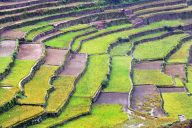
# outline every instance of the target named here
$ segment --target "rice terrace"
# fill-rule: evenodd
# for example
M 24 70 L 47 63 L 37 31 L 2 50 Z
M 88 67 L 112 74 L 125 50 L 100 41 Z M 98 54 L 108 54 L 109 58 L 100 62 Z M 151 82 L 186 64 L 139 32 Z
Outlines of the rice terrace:
M 0 0 L 0 128 L 192 128 L 192 0 Z

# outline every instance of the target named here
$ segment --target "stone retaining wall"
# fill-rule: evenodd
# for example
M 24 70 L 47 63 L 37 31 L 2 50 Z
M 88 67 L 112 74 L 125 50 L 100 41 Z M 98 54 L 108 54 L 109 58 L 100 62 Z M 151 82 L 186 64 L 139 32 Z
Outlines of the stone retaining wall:
M 95 5 L 94 3 L 90 3 L 88 4 L 84 4 L 76 6 L 69 7 L 55 8 L 54 10 L 54 8 L 50 10 L 44 10 L 29 12 L 24 13 L 20 14 L 11 15 L 11 16 L 2 17 L 0 20 L 1 23 L 4 24 L 2 23 L 17 21 L 33 17 L 46 15 L 50 15 L 55 13 L 70 12 L 70 11 L 78 8 L 79 7 L 83 8 L 81 9 L 85 8 L 89 8 Z
M 68 21 L 66 22 L 60 23 L 60 24 L 55 27 L 57 28 L 66 27 L 71 26 L 77 24 L 86 24 L 88 23 L 97 21 L 102 20 L 110 19 L 121 18 L 125 17 L 124 13 L 122 12 L 120 12 L 116 11 L 118 12 L 114 12 L 100 13 L 92 14 L 87 16 L 83 16 L 77 19 Z
M 186 3 L 186 0 L 176 0 L 178 1 L 174 1 L 166 2 L 166 1 L 162 3 L 162 1 L 157 1 L 157 3 L 155 4 L 150 4 L 142 6 L 137 7 L 137 8 L 131 10 L 135 12 L 136 11 L 142 10 L 155 7 L 167 6 L 179 4 L 183 4 Z
M 57 1 L 59 0 L 44 0 L 38 1 L 40 0 L 34 0 L 36 1 L 24 2 L 16 4 L 4 5 L 0 6 L 0 10 L 6 9 L 17 8 L 31 5 L 45 2 L 50 2 Z M 12 0 L 1 0 L 0 2 L 12 2 Z

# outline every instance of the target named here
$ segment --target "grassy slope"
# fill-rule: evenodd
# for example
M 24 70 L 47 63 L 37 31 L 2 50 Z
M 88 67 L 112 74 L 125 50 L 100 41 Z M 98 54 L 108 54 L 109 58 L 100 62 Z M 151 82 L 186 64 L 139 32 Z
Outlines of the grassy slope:
M 5 85 L 18 87 L 18 85 L 20 81 L 23 78 L 29 74 L 31 68 L 35 63 L 34 61 L 24 60 L 16 60 L 15 63 L 14 67 L 12 68 L 11 72 L 6 78 L 1 81 L 0 86 L 4 86 Z
M 134 84 L 138 85 L 145 84 L 163 85 L 171 85 L 169 86 L 173 85 L 173 83 L 172 78 L 167 75 L 160 72 L 160 70 L 134 70 L 134 80 L 133 78 Z
M 131 47 L 132 46 L 130 42 L 125 43 L 121 44 L 120 44 L 113 48 L 110 52 L 110 53 L 112 56 L 119 55 L 125 55 L 130 51 Z
M 105 78 L 108 70 L 108 55 L 93 55 L 95 56 L 90 56 L 87 68 L 87 70 L 83 76 L 79 81 L 76 86 L 76 91 L 74 95 L 77 96 L 92 97 L 100 86 L 102 82 Z
M 108 56 L 106 55 L 97 55 L 93 56 L 90 56 L 89 60 L 89 64 L 85 73 L 79 81 L 76 86 L 76 88 L 75 92 L 72 97 L 69 101 L 69 103 L 65 108 L 61 115 L 56 118 L 48 118 L 41 123 L 30 127 L 38 128 L 42 128 L 54 125 L 55 124 L 60 123 L 73 117 L 77 116 L 77 115 L 89 112 L 91 99 L 90 99 L 94 94 L 100 85 L 102 81 L 103 79 L 104 81 L 107 72 L 108 66 Z
M 134 57 L 139 60 L 154 59 L 161 59 L 166 56 L 169 51 L 175 47 L 173 46 L 176 46 L 179 42 L 181 38 L 185 36 L 185 34 L 178 34 L 180 35 L 175 35 L 167 37 L 163 39 L 157 41 L 149 42 L 136 46 L 136 48 L 134 52 Z
M 7 89 L 3 88 L 0 88 L 0 106 L 1 106 L 10 101 L 10 99 L 12 99 L 15 95 L 15 94 L 18 90 L 18 89 L 14 87 L 12 88 L 5 88 Z
M 0 73 L 3 73 L 9 64 L 11 61 L 12 63 L 12 58 L 10 57 L 0 57 Z
M 129 73 L 130 67 L 131 57 L 125 56 L 119 56 L 117 57 L 113 57 L 112 60 L 112 71 L 111 71 L 109 83 L 106 89 L 104 89 L 104 91 L 109 92 L 129 92 L 129 91 L 131 87 L 131 85 L 129 77 Z
M 168 59 L 168 63 L 187 63 L 188 61 L 189 51 L 191 44 L 192 46 L 192 41 L 190 41 L 186 42 L 185 44 L 183 44 L 181 48 L 176 52 Z
M 125 31 L 123 31 L 111 34 L 98 38 L 91 40 L 88 41 L 83 43 L 80 52 L 83 53 L 94 54 L 107 52 L 106 51 L 109 45 L 110 44 L 117 40 L 119 37 L 123 37 L 124 38 L 128 36 L 129 35 L 134 34 L 138 32 L 147 30 L 154 29 L 159 27 L 163 27 L 166 23 L 167 26 L 174 26 L 182 24 L 180 21 L 160 21 L 162 22 L 153 23 L 147 26 L 141 27 L 142 28 L 133 29 Z
M 192 66 L 188 66 L 187 68 L 188 78 L 187 77 L 188 81 L 188 83 L 187 81 L 186 86 L 189 92 L 192 93 Z
M 26 84 L 25 85 L 24 90 L 26 97 L 22 99 L 19 100 L 20 103 L 33 104 L 41 104 L 45 103 L 45 96 L 47 93 L 47 91 L 50 87 L 48 83 L 49 81 L 49 79 L 54 72 L 57 68 L 57 66 L 41 66 L 39 70 L 36 73 L 32 80 L 30 81 Z
M 126 27 L 130 27 L 132 25 L 130 24 L 123 24 L 121 25 L 117 25 L 109 27 L 106 28 L 98 31 L 98 32 L 85 36 L 79 38 L 75 40 L 74 44 L 72 46 L 72 50 L 74 50 L 74 51 L 79 47 L 79 43 L 80 41 L 93 36 L 103 33 L 109 31 L 119 29 Z
M 69 102 L 63 111 L 60 116 L 53 118 L 48 118 L 45 120 L 44 120 L 39 124 L 33 125 L 29 127 L 31 128 L 45 128 L 53 125 L 58 123 L 62 123 L 62 122 L 71 118 L 80 114 L 89 112 L 90 106 L 90 102 L 92 101 L 88 98 L 85 98 L 72 96 L 72 97 L 69 101 Z
M 1 113 L 0 120 L 0 126 L 6 127 L 10 127 L 12 125 L 16 123 L 24 120 L 25 119 L 30 118 L 34 116 L 43 112 L 43 108 L 42 107 L 34 106 L 16 106 L 14 107 L 7 112 L 6 112 L 2 114 Z
M 121 106 L 119 105 L 95 105 L 93 107 L 91 115 L 86 116 L 73 121 L 66 124 L 66 125 L 59 127 L 62 128 L 79 128 L 80 125 L 81 127 L 82 128 L 106 128 L 112 127 L 117 124 L 121 123 L 127 120 L 128 118 L 126 114 L 121 112 Z
M 164 32 L 158 32 L 150 34 L 145 35 L 138 37 L 132 39 L 131 41 L 133 42 L 141 40 L 148 38 L 151 38 L 159 36 L 166 33 L 166 31 L 162 31 Z
M 168 116 L 173 118 L 177 119 L 179 114 L 184 114 L 186 118 L 192 118 L 192 108 L 191 110 L 192 102 L 192 97 L 187 96 L 187 94 L 185 93 L 163 93 L 162 96 L 163 96 L 164 104 L 164 108 L 167 113 L 168 111 Z
M 62 76 L 60 77 L 56 80 L 55 80 L 53 84 L 55 88 L 55 90 L 51 93 L 47 102 L 48 104 L 46 108 L 46 111 L 49 112 L 57 112 L 58 109 L 61 108 L 64 103 L 68 100 L 69 96 L 69 95 L 72 91 L 74 86 L 73 82 L 74 84 L 75 77 L 69 76 Z

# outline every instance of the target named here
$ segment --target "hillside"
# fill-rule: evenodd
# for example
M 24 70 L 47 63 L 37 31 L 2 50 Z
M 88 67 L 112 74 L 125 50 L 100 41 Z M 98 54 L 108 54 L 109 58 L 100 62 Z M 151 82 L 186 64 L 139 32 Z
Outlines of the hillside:
M 172 128 L 187 125 L 191 125 L 191 121 L 186 119 L 192 119 L 192 41 L 192 1 L 188 0 L 26 0 L 0 0 L 0 128 L 91 128 L 151 128 L 168 127 Z

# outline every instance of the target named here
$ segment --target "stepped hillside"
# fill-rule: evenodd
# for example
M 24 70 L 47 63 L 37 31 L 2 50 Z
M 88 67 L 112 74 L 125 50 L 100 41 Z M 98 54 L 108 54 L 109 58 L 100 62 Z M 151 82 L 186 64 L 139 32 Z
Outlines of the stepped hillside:
M 192 111 L 192 0 L 0 0 L 0 128 L 141 128 L 172 128 L 191 127 Z

